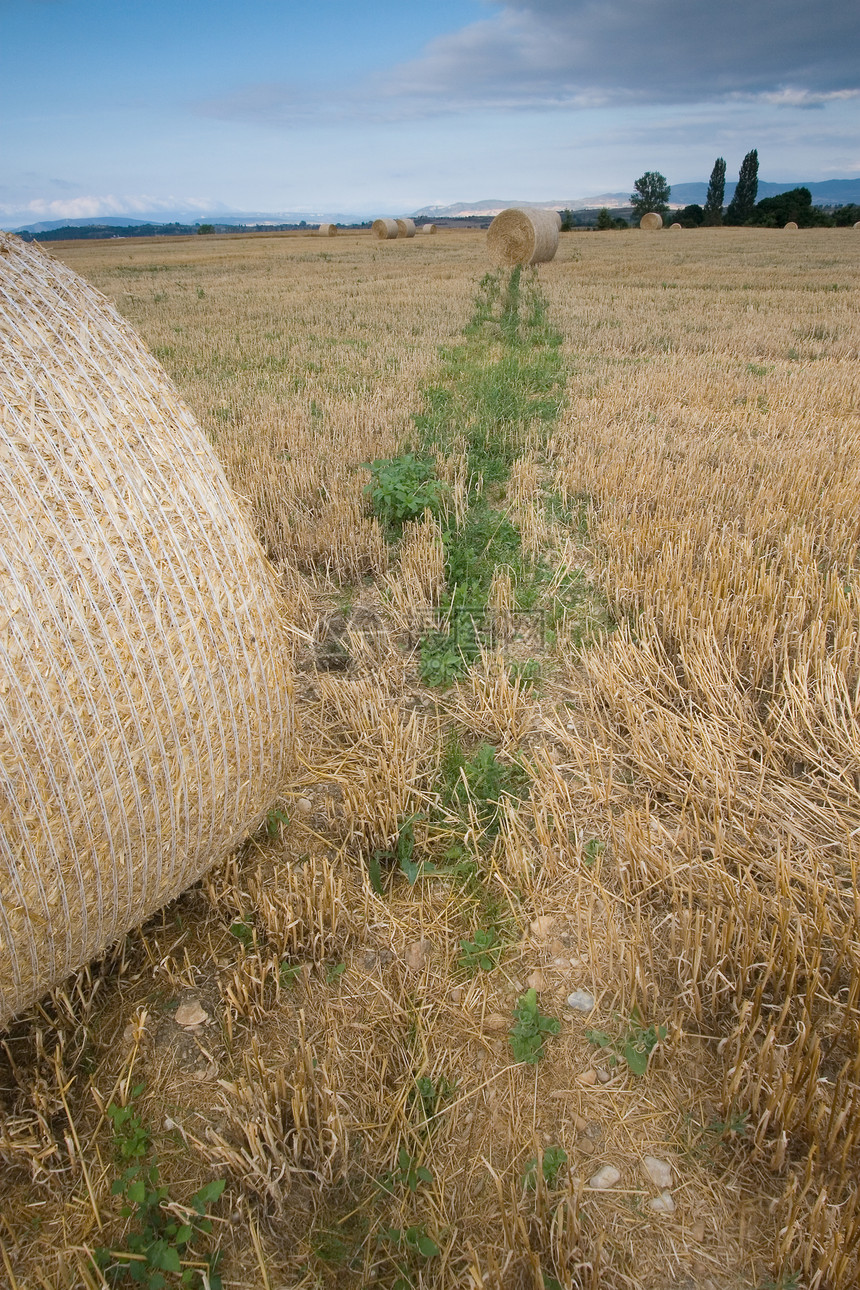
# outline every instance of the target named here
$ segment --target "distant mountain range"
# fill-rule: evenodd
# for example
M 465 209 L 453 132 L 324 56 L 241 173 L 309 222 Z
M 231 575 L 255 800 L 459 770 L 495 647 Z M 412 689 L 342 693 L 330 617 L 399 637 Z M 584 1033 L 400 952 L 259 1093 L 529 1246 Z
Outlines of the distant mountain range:
M 60 228 L 105 227 L 127 227 L 145 224 L 162 225 L 177 223 L 193 226 L 203 223 L 240 227 L 251 225 L 314 225 L 324 221 L 348 225 L 362 222 L 372 217 L 365 211 L 334 210 L 262 212 L 226 212 L 216 208 L 210 213 L 177 209 L 176 211 L 138 212 L 129 215 L 58 219 L 17 223 L 16 232 L 42 233 Z M 489 199 L 473 202 L 459 202 L 444 206 L 425 206 L 410 213 L 413 218 L 453 218 L 469 216 L 492 216 L 509 206 L 529 206 L 577 210 L 606 208 L 617 209 L 630 206 L 630 190 L 621 192 L 608 192 L 592 196 L 538 201 L 518 199 Z M 759 181 L 758 199 L 777 195 L 799 186 L 809 187 L 814 205 L 830 206 L 860 203 L 860 177 L 815 182 L 796 180 L 780 182 Z M 672 184 L 670 205 L 677 208 L 693 203 L 704 204 L 707 191 L 707 182 Z M 735 182 L 726 182 L 725 201 L 729 202 L 734 192 Z M 387 209 L 374 214 L 404 214 Z M 6 222 L 0 217 L 0 227 Z

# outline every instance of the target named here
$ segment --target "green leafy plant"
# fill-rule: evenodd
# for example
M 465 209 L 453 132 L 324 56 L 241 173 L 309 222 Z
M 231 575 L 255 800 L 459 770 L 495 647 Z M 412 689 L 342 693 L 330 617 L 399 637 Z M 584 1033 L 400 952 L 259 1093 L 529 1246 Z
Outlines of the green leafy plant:
M 396 1168 L 385 1173 L 380 1181 L 379 1185 L 382 1190 L 390 1194 L 394 1193 L 395 1188 L 406 1189 L 412 1194 L 416 1193 L 420 1184 L 432 1184 L 432 1175 L 426 1167 L 419 1165 L 404 1146 L 399 1149 Z
M 419 1128 L 424 1127 L 437 1115 L 444 1102 L 454 1095 L 457 1081 L 450 1081 L 445 1075 L 434 1080 L 431 1076 L 416 1076 L 414 1089 L 410 1090 L 407 1099 L 407 1108 L 418 1122 Z
M 501 803 L 504 796 L 520 796 L 529 780 L 524 768 L 517 763 L 503 763 L 498 761 L 495 747 L 483 742 L 469 759 L 460 754 L 459 758 L 449 757 L 443 760 L 442 770 L 448 782 L 444 784 L 442 794 L 444 803 L 464 809 L 470 804 L 474 807 L 479 821 L 486 830 L 493 831 L 498 825 Z
M 346 962 L 340 962 L 327 967 L 325 976 L 326 984 L 332 985 L 337 982 L 346 970 Z
M 122 1197 L 121 1216 L 134 1221 L 126 1235 L 124 1249 L 97 1248 L 93 1253 L 93 1262 L 104 1280 L 113 1286 L 130 1282 L 152 1290 L 162 1290 L 170 1285 L 187 1287 L 191 1290 L 224 1290 L 217 1271 L 221 1253 L 201 1249 L 199 1242 L 211 1235 L 213 1224 L 207 1213 L 208 1207 L 219 1199 L 226 1185 L 223 1179 L 210 1182 L 196 1192 L 187 1206 L 170 1197 L 168 1186 L 161 1183 L 158 1161 L 151 1153 L 151 1135 L 133 1104 L 144 1088 L 137 1085 L 127 1106 L 109 1105 L 107 1113 L 114 1127 L 114 1146 L 120 1161 L 133 1161 L 112 1184 L 111 1194 Z
M 295 984 L 301 974 L 301 965 L 291 964 L 285 960 L 279 965 L 279 979 L 282 987 L 290 988 Z
M 555 1145 L 546 1147 L 542 1155 L 541 1162 L 541 1170 L 545 1184 L 550 1188 L 555 1187 L 559 1173 L 568 1160 L 567 1154 L 562 1147 Z M 538 1168 L 538 1158 L 533 1158 L 527 1162 L 523 1180 L 526 1189 L 534 1190 L 537 1186 Z
M 498 964 L 503 947 L 496 930 L 477 928 L 473 934 L 473 940 L 465 939 L 460 941 L 461 952 L 458 962 L 463 969 L 473 975 L 479 969 L 488 972 L 493 970 Z
M 246 950 L 252 950 L 255 937 L 254 928 L 252 924 L 243 920 L 236 920 L 230 926 L 229 930 L 231 935 L 243 945 Z
M 509 1040 L 515 1061 L 530 1064 L 536 1064 L 545 1056 L 544 1045 L 546 1035 L 558 1035 L 561 1023 L 556 1019 L 541 1013 L 538 1005 L 537 994 L 535 988 L 530 988 L 518 1001 L 514 1013 L 515 1021 L 509 1035 Z
M 364 491 L 370 499 L 375 514 L 388 526 L 399 527 L 406 521 L 420 518 L 427 509 L 437 514 L 446 490 L 444 484 L 434 476 L 429 464 L 409 452 L 399 457 L 374 461 L 370 467 L 372 479 Z
M 289 815 L 283 810 L 278 808 L 274 808 L 268 812 L 266 819 L 266 830 L 269 837 L 272 838 L 279 836 L 281 827 L 289 825 Z
M 605 850 L 606 843 L 600 839 L 592 838 L 585 845 L 582 852 L 583 862 L 586 866 L 590 868 L 594 866 L 598 859 Z
M 437 1243 L 427 1234 L 424 1224 L 410 1226 L 405 1229 L 391 1227 L 384 1230 L 381 1234 L 381 1239 L 388 1242 L 396 1248 L 417 1255 L 426 1260 L 438 1256 L 440 1249 Z
M 639 1077 L 646 1073 L 651 1053 L 666 1036 L 667 1030 L 666 1025 L 644 1025 L 638 1009 L 634 1009 L 622 1032 L 614 1035 L 595 1029 L 585 1030 L 586 1037 L 589 1041 L 607 1052 L 609 1066 L 614 1066 L 623 1059 L 631 1072 Z

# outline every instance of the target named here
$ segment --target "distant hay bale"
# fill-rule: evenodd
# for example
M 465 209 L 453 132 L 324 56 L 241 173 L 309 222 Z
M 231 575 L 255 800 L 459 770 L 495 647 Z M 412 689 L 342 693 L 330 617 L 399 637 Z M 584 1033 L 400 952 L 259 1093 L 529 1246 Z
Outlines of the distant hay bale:
M 554 212 L 535 208 L 509 208 L 497 214 L 490 225 L 487 236 L 487 247 L 491 262 L 500 267 L 514 267 L 518 265 L 531 265 L 551 261 L 557 252 L 559 240 L 559 231 Z
M 389 240 L 396 239 L 399 235 L 398 223 L 395 219 L 380 218 L 373 221 L 372 228 L 372 233 L 375 238 L 379 240 Z
M 437 225 L 434 223 L 426 223 L 421 226 L 421 232 L 425 234 L 437 234 Z
M 337 235 L 338 231 L 336 224 L 331 223 L 320 223 L 318 230 L 318 234 L 321 236 L 331 237 Z
M 788 221 L 784 226 L 784 230 L 798 230 L 798 224 L 794 221 Z
M 860 230 L 860 221 L 858 221 L 854 223 L 853 228 L 855 230 Z
M 395 221 L 398 229 L 398 236 L 402 238 L 413 238 L 416 234 L 416 227 L 414 221 L 410 218 L 400 218 Z
M 656 212 L 647 212 L 640 220 L 640 228 L 649 231 L 656 231 L 663 228 L 663 220 L 660 214 Z
M 670 230 L 681 230 L 683 227 L 682 223 L 675 221 L 670 226 Z
M 94 288 L 34 245 L 0 233 L 0 1025 L 185 889 L 260 823 L 282 789 L 291 737 L 290 680 L 279 598 L 270 568 L 209 443 L 162 370 L 126 322 Z

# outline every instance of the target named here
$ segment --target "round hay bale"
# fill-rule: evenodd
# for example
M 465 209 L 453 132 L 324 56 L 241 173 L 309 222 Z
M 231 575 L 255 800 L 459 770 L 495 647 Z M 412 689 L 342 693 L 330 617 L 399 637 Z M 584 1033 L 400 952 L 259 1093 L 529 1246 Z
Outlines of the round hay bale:
M 26 1006 L 186 888 L 260 823 L 282 789 L 292 735 L 289 667 L 279 598 L 272 572 L 210 445 L 166 376 L 125 321 L 93 287 L 34 245 L 0 233 L 0 1028 Z
M 487 236 L 487 247 L 491 262 L 500 267 L 514 267 L 518 265 L 530 265 L 551 261 L 556 254 L 559 240 L 559 231 L 554 212 L 533 208 L 509 208 L 497 214 L 490 225 Z
M 673 222 L 670 226 L 670 230 L 681 230 L 684 226 L 679 222 Z
M 425 234 L 437 234 L 437 225 L 434 223 L 426 223 L 421 226 L 421 232 Z
M 320 223 L 318 230 L 318 234 L 321 236 L 331 237 L 337 235 L 338 230 L 335 224 L 329 223 Z
M 562 225 L 562 218 L 561 213 L 557 211 L 552 211 L 555 217 L 558 230 L 561 231 Z
M 416 234 L 416 227 L 414 221 L 410 218 L 399 218 L 395 221 L 398 229 L 398 236 L 402 238 L 413 238 Z
M 798 230 L 798 224 L 794 221 L 788 221 L 784 226 L 784 230 Z
M 379 240 L 389 240 L 396 239 L 399 235 L 398 224 L 396 220 L 387 218 L 380 218 L 373 221 L 372 228 L 372 233 L 375 238 Z
M 853 228 L 855 230 L 860 230 L 860 221 L 858 221 L 854 223 Z
M 640 220 L 640 228 L 649 231 L 656 231 L 663 228 L 663 221 L 661 215 L 656 212 L 647 212 Z

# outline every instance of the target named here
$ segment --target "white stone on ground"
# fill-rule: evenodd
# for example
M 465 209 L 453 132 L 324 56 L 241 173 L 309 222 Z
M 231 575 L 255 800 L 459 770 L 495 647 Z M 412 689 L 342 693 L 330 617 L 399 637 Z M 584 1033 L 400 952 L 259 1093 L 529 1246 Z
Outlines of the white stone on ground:
M 668 1190 L 664 1190 L 659 1196 L 651 1199 L 648 1203 L 651 1210 L 658 1213 L 673 1213 L 676 1207 L 673 1198 Z
M 642 1166 L 644 1171 L 655 1186 L 662 1190 L 670 1188 L 673 1183 L 673 1173 L 671 1165 L 667 1162 L 659 1158 L 647 1154 L 642 1161 Z
M 621 1177 L 620 1171 L 611 1165 L 605 1165 L 591 1177 L 588 1184 L 590 1188 L 599 1190 L 608 1189 L 616 1185 L 619 1181 Z
M 591 1012 L 595 1006 L 595 998 L 590 992 L 581 989 L 577 989 L 570 994 L 567 999 L 567 1004 L 573 1009 L 585 1013 Z

